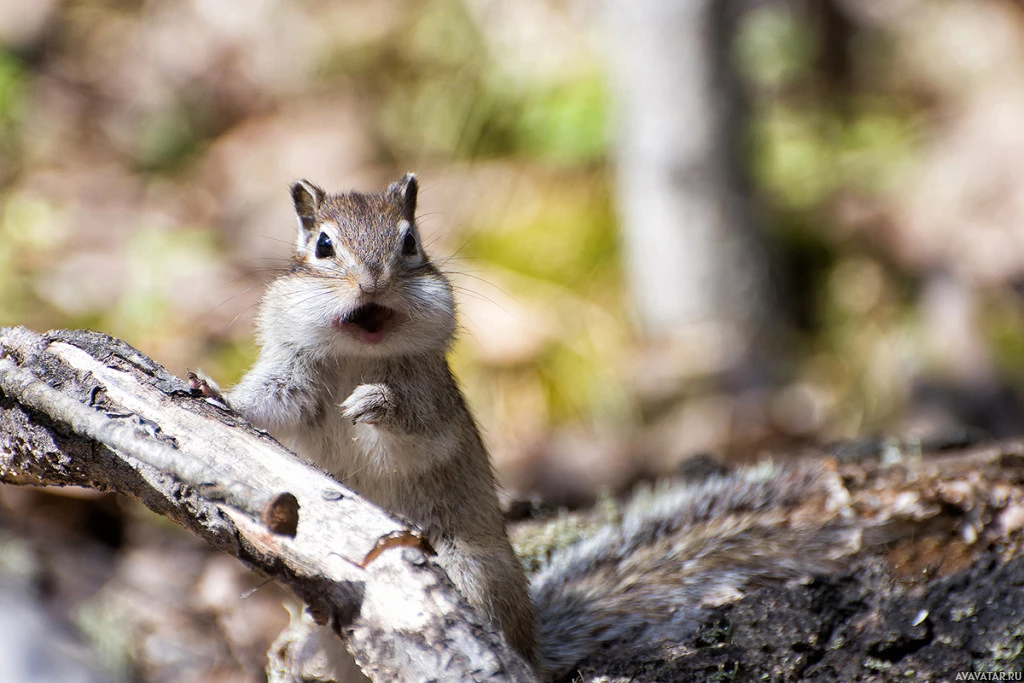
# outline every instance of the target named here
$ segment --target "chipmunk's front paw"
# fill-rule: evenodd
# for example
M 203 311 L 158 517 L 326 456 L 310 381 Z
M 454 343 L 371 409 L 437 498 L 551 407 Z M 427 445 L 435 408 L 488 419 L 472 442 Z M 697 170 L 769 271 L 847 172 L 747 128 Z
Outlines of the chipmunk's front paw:
M 385 419 L 393 401 L 392 392 L 385 384 L 364 384 L 356 387 L 348 398 L 340 406 L 343 414 L 355 423 L 379 424 Z
M 229 405 L 216 382 L 201 372 L 196 373 L 188 370 L 187 377 L 190 389 L 194 395 L 198 394 L 206 398 L 218 402 L 224 406 Z

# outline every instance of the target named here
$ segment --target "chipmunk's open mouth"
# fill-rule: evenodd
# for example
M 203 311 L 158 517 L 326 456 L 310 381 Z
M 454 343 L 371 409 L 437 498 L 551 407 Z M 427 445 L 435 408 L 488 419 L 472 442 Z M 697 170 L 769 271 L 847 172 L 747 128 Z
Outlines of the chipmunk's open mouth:
M 339 319 L 338 324 L 339 328 L 367 344 L 379 344 L 395 328 L 399 321 L 400 315 L 394 310 L 375 303 L 366 303 L 354 309 Z

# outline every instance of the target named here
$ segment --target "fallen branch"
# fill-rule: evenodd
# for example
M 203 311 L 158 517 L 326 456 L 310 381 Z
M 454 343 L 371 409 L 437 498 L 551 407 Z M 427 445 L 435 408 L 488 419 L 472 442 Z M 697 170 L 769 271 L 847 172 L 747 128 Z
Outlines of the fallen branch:
M 192 396 L 187 384 L 124 342 L 93 332 L 59 331 L 41 335 L 22 328 L 0 328 L 0 482 L 22 485 L 82 486 L 121 493 L 174 520 L 213 545 L 241 559 L 253 569 L 284 584 L 309 605 L 318 620 L 347 635 L 346 642 L 362 668 L 375 680 L 533 680 L 529 667 L 464 600 L 435 561 L 417 533 L 314 468 L 300 462 L 273 439 L 205 400 Z

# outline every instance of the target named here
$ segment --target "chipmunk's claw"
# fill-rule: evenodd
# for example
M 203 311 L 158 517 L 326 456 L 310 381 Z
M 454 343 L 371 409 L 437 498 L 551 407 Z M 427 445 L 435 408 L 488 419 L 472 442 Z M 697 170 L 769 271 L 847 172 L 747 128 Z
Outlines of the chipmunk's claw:
M 364 384 L 356 387 L 346 401 L 340 405 L 343 414 L 355 423 L 378 424 L 386 418 L 391 400 L 391 392 L 384 384 Z
M 201 396 L 207 399 L 218 403 L 226 407 L 229 405 L 216 382 L 202 374 L 191 371 L 187 371 L 187 378 L 192 395 Z

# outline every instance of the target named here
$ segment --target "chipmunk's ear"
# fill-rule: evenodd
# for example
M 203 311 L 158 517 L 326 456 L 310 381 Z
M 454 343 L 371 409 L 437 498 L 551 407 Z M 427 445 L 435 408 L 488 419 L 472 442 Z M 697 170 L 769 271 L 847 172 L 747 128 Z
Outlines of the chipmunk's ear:
M 388 187 L 388 194 L 397 198 L 401 203 L 402 207 L 403 217 L 411 223 L 414 223 L 418 192 L 418 182 L 414 173 L 407 173 L 397 182 Z
M 326 197 L 325 190 L 306 180 L 299 180 L 290 187 L 295 209 L 301 228 L 307 231 L 313 230 L 316 223 L 320 208 Z

